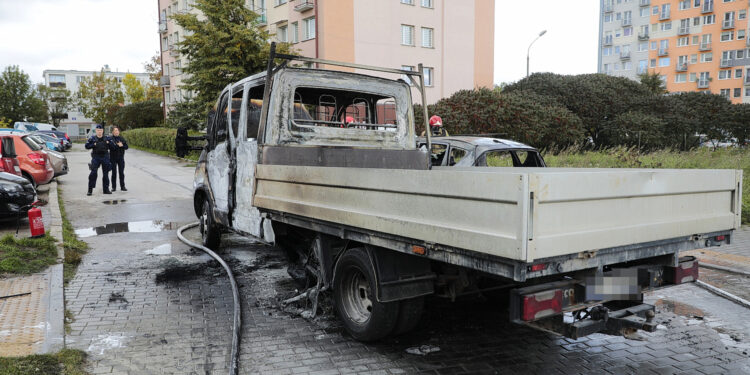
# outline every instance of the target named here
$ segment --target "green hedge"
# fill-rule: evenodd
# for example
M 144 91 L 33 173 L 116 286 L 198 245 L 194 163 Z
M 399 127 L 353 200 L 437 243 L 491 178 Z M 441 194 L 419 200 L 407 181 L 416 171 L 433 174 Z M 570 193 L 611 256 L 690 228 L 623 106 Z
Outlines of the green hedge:
M 167 156 L 176 156 L 175 149 L 175 145 L 176 129 L 160 127 L 158 128 L 143 128 L 124 131 L 122 134 L 125 138 L 131 147 Z M 186 156 L 187 159 L 196 160 L 201 152 L 193 151 Z M 194 136 L 201 135 L 200 133 L 192 131 L 188 134 Z

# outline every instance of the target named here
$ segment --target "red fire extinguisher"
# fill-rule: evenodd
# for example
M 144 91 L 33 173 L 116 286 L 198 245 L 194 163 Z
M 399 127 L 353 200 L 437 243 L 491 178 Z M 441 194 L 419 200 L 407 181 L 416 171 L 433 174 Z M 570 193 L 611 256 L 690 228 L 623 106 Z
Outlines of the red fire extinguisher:
M 36 207 L 34 207 L 28 210 L 28 214 L 29 226 L 32 238 L 35 237 L 40 237 L 44 235 L 45 231 L 41 210 Z

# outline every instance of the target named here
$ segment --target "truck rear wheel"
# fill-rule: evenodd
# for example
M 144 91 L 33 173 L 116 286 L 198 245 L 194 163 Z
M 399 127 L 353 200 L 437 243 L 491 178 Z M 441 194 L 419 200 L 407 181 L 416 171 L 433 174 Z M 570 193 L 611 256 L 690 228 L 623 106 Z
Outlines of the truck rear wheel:
M 346 251 L 339 260 L 336 268 L 334 280 L 334 299 L 337 312 L 347 331 L 356 339 L 362 341 L 373 341 L 384 337 L 392 332 L 398 320 L 399 302 L 384 303 L 377 301 L 375 284 L 376 279 L 373 265 L 366 251 L 362 248 L 355 248 Z
M 207 199 L 203 202 L 199 225 L 202 238 L 202 245 L 212 250 L 217 250 L 219 246 L 221 238 L 221 232 L 214 222 L 211 210 L 211 206 L 209 200 Z

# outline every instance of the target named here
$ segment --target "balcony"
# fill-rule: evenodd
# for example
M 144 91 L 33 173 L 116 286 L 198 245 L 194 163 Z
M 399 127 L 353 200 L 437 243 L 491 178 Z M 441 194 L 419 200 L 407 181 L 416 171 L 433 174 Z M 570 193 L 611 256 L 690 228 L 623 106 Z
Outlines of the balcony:
M 731 60 L 727 59 L 720 59 L 720 68 L 726 68 L 731 67 Z
M 734 19 L 729 19 L 731 20 L 724 20 L 722 24 L 722 29 L 733 29 L 735 26 Z
M 649 33 L 647 32 L 639 32 L 638 37 L 639 40 L 649 40 Z
M 630 18 L 623 18 L 621 22 L 621 25 L 624 27 L 633 25 L 632 24 L 632 19 Z
M 174 44 L 170 44 L 168 47 L 169 53 L 169 55 L 174 57 L 179 56 L 179 52 L 177 48 Z
M 162 75 L 159 80 L 159 86 L 162 87 L 169 87 L 170 85 L 170 77 L 165 75 Z
M 611 46 L 613 44 L 613 40 L 612 36 L 608 36 L 603 39 L 603 45 L 606 46 Z
M 678 31 L 678 35 L 689 35 L 690 33 L 690 27 L 680 27 Z
M 704 2 L 702 5 L 701 13 L 709 13 L 713 12 L 713 2 Z
M 298 4 L 294 6 L 294 10 L 299 12 L 303 12 L 314 9 L 314 0 L 300 0 Z
M 650 0 L 639 0 L 639 6 L 643 7 L 648 6 L 650 6 Z
M 167 24 L 166 20 L 163 20 L 158 23 L 158 30 L 160 34 L 168 33 L 167 32 Z
M 614 12 L 613 11 L 613 5 L 611 4 L 605 4 L 603 7 L 603 12 L 608 13 Z
M 670 19 L 670 11 L 662 11 L 659 16 L 659 20 L 666 20 Z
M 697 87 L 700 89 L 704 89 L 709 88 L 709 80 L 707 79 L 699 79 L 697 82 Z
M 679 72 L 684 72 L 688 70 L 688 64 L 686 63 L 681 63 L 683 64 L 678 63 L 676 66 L 676 71 Z
M 712 49 L 711 43 L 709 42 L 702 42 L 699 46 L 699 51 L 708 51 Z
M 621 52 L 620 53 L 620 58 L 621 60 L 625 60 L 630 59 L 630 51 L 623 51 Z
M 668 55 L 668 48 L 660 48 L 658 51 L 658 56 L 663 57 Z

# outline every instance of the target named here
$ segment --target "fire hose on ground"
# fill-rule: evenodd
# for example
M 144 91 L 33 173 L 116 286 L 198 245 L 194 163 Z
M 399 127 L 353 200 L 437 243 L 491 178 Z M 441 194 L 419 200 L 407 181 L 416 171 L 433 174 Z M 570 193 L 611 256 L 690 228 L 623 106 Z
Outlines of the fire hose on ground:
M 194 248 L 202 250 L 216 260 L 224 269 L 228 275 L 233 294 L 234 305 L 233 334 L 232 341 L 231 360 L 229 370 L 229 375 L 237 375 L 239 370 L 239 347 L 241 332 L 241 308 L 238 288 L 235 279 L 231 270 L 224 260 L 217 254 L 208 248 L 193 242 L 185 238 L 182 233 L 186 230 L 200 225 L 196 222 L 183 226 L 177 230 L 177 236 L 182 242 Z

